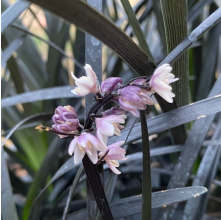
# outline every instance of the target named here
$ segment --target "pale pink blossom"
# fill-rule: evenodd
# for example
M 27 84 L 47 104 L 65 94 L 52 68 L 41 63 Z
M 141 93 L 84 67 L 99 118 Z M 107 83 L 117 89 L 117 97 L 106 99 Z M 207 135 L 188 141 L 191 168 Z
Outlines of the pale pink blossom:
M 101 144 L 97 138 L 93 135 L 89 133 L 84 132 L 79 136 L 75 137 L 71 142 L 69 146 L 68 152 L 71 156 L 74 152 L 74 163 L 77 164 L 81 162 L 86 152 L 92 163 L 96 164 L 98 159 L 97 151 L 105 151 L 106 149 L 106 147 Z
M 86 64 L 84 68 L 85 68 L 87 76 L 83 76 L 79 78 L 75 77 L 75 76 L 72 71 L 72 77 L 74 78 L 75 82 L 75 84 L 79 87 L 77 87 L 74 89 L 70 91 L 75 94 L 80 96 L 84 96 L 90 93 L 92 93 L 96 94 L 99 92 L 98 87 L 98 82 L 97 77 L 95 73 L 89 64 Z
M 175 97 L 175 95 L 172 91 L 172 87 L 169 84 L 178 80 L 179 80 L 179 78 L 175 78 L 175 75 L 171 73 L 172 67 L 168 64 L 163 64 L 155 70 L 152 77 L 151 78 L 149 83 L 152 88 L 153 91 L 155 92 L 168 102 L 171 103 L 173 102 L 173 97 Z
M 108 154 L 104 157 L 102 161 L 105 161 L 110 169 L 115 173 L 118 174 L 122 173 L 115 167 L 119 167 L 119 160 L 126 160 L 128 157 L 125 158 L 126 151 L 122 148 L 120 147 L 123 143 L 124 145 L 124 141 L 120 141 L 108 146 L 105 152 L 103 152 L 99 153 L 99 158 L 100 158 L 105 155 L 105 154 L 108 150 Z
M 121 135 L 121 131 L 119 131 L 125 127 L 119 124 L 124 124 L 127 117 L 124 113 L 123 115 L 112 115 L 100 118 L 96 118 L 95 120 L 97 132 L 97 137 L 104 146 L 106 146 L 108 137 L 115 135 L 119 136 Z

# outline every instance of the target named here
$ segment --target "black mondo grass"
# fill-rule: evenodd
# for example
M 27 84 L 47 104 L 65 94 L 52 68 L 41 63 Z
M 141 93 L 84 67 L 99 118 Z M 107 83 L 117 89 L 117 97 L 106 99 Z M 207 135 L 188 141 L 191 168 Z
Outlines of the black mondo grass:
M 48 219 L 117 219 L 121 218 L 142 219 L 186 219 L 196 220 L 207 219 L 215 220 L 220 217 L 220 158 L 221 64 L 221 6 L 219 1 L 203 0 L 180 1 L 170 0 L 153 1 L 133 0 L 111 0 L 63 1 L 55 0 L 52 5 L 49 0 L 11 1 L 3 0 L 1 20 L 2 52 L 1 60 L 2 124 L 2 181 L 2 216 L 4 220 L 11 219 L 33 220 Z M 163 68 L 161 74 L 166 72 L 172 66 L 172 70 L 167 73 L 166 78 L 157 78 L 159 68 Z M 82 76 L 93 84 L 82 84 Z M 96 74 L 88 74 L 88 64 Z M 159 80 L 165 86 L 163 91 L 158 84 Z M 87 140 L 85 146 L 81 140 Z M 77 95 L 81 92 L 87 95 Z M 113 128 L 115 133 L 110 135 Z

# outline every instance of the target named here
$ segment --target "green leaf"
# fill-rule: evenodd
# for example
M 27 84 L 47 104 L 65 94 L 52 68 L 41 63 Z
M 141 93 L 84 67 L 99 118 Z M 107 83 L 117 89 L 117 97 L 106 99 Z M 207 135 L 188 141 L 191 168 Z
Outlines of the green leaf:
M 38 192 L 43 186 L 47 178 L 53 169 L 54 170 L 58 165 L 58 155 L 57 153 L 62 146 L 63 142 L 64 144 L 64 139 L 60 139 L 57 137 L 55 137 L 49 148 L 49 149 L 34 179 L 30 188 L 28 194 L 25 206 L 23 210 L 23 220 L 32 219 L 30 220 L 40 219 L 40 213 L 41 207 L 40 205 L 34 208 L 37 208 L 33 211 L 31 208 L 32 204 L 38 193 Z

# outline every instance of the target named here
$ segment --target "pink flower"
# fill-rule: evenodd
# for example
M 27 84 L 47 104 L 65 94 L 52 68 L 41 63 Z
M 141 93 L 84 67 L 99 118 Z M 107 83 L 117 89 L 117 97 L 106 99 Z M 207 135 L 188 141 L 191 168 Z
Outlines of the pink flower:
M 92 69 L 90 65 L 88 64 L 86 64 L 84 68 L 85 68 L 87 77 L 85 76 L 79 77 L 81 78 L 76 78 L 72 71 L 72 77 L 74 78 L 75 82 L 75 84 L 79 87 L 77 87 L 74 89 L 70 91 L 75 94 L 80 96 L 84 96 L 90 93 L 98 94 L 97 93 L 99 92 L 98 87 L 98 82 L 97 77 L 95 73 Z
M 153 91 L 157 93 L 168 102 L 171 103 L 173 102 L 173 97 L 175 97 L 175 95 L 172 91 L 171 92 L 172 88 L 169 84 L 178 80 L 179 80 L 179 78 L 175 78 L 175 75 L 171 73 L 172 67 L 168 64 L 163 64 L 154 71 L 152 78 L 151 78 L 149 83 L 150 85 L 153 89 Z
M 105 155 L 105 153 L 109 150 L 108 154 L 104 157 L 103 161 L 104 161 L 104 159 L 108 166 L 114 173 L 118 174 L 122 173 L 120 171 L 115 168 L 118 167 L 119 167 L 119 160 L 125 160 L 129 157 L 125 158 L 126 151 L 122 148 L 118 146 L 120 146 L 125 143 L 123 142 L 125 141 L 120 141 L 108 146 L 105 152 L 98 153 L 100 158 Z
M 100 118 L 96 118 L 95 120 L 97 131 L 97 137 L 104 146 L 106 146 L 108 137 L 111 136 L 115 135 L 120 136 L 121 134 L 120 128 L 121 129 L 123 129 L 125 127 L 119 124 L 124 124 L 127 117 L 124 113 L 123 115 L 112 115 Z
M 74 152 L 74 163 L 77 164 L 82 160 L 86 152 L 92 163 L 96 164 L 98 159 L 97 152 L 98 151 L 103 151 L 107 149 L 99 142 L 99 141 L 95 136 L 89 133 L 84 132 L 79 136 L 74 138 L 70 143 L 68 151 L 69 155 L 72 155 Z
M 139 117 L 139 111 L 137 110 L 142 110 L 146 109 L 146 105 L 153 105 L 154 103 L 154 102 L 149 96 L 153 93 L 151 92 L 136 86 L 128 86 L 126 87 L 118 90 L 118 94 L 121 95 L 118 97 L 118 101 L 121 108 L 127 111 L 128 111 L 136 117 Z

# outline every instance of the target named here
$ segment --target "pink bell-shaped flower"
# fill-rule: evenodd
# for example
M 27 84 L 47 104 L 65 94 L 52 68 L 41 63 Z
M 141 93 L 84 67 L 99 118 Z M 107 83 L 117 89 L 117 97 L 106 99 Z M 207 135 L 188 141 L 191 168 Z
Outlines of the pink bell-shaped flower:
M 125 143 L 123 142 L 125 141 L 120 141 L 108 146 L 105 152 L 98 153 L 100 158 L 105 155 L 105 154 L 108 150 L 108 154 L 102 159 L 107 163 L 108 167 L 115 173 L 118 174 L 122 173 L 115 167 L 119 167 L 119 160 L 125 160 L 129 158 L 127 157 L 125 158 L 126 151 L 122 148 L 118 146 L 120 146 Z
M 97 137 L 101 143 L 105 146 L 106 146 L 108 137 L 115 135 L 119 136 L 121 135 L 121 131 L 119 131 L 125 127 L 119 124 L 124 124 L 127 117 L 124 113 L 123 115 L 112 115 L 100 118 L 96 118 L 95 120 L 97 132 Z
M 75 84 L 79 87 L 77 87 L 74 89 L 70 91 L 75 94 L 80 96 L 84 96 L 90 93 L 92 93 L 96 94 L 99 92 L 98 87 L 98 82 L 97 77 L 95 73 L 89 64 L 86 64 L 84 68 L 85 68 L 87 76 L 83 76 L 79 78 L 75 77 L 75 76 L 72 71 L 72 77 L 74 78 L 75 82 Z
M 98 160 L 97 150 L 98 151 L 105 151 L 106 149 L 106 147 L 101 144 L 97 138 L 93 135 L 89 133 L 84 132 L 79 136 L 75 137 L 71 142 L 69 146 L 68 152 L 71 156 L 74 152 L 74 163 L 76 164 L 80 163 L 86 152 L 93 164 L 96 164 Z
M 171 103 L 173 102 L 173 97 L 175 97 L 175 95 L 172 91 L 172 87 L 169 84 L 178 80 L 179 80 L 179 78 L 175 78 L 175 75 L 171 73 L 172 67 L 168 64 L 163 64 L 154 71 L 153 75 L 150 80 L 149 83 L 152 88 L 152 91 L 156 92 L 159 95 L 168 102 Z

